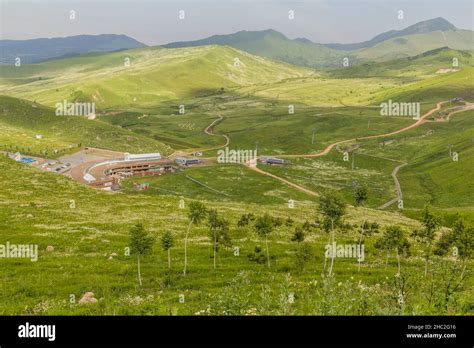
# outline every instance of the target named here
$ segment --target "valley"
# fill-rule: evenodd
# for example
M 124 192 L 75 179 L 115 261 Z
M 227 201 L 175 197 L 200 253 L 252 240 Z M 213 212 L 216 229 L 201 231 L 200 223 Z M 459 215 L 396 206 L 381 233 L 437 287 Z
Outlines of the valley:
M 351 45 L 322 44 L 290 39 L 273 30 L 213 36 L 207 39 L 149 47 L 121 38 L 131 48 L 112 52 L 97 51 L 21 65 L 0 64 L 0 240 L 39 245 L 39 262 L 10 258 L 2 259 L 0 278 L 0 315 L 467 315 L 471 315 L 474 307 L 472 268 L 474 212 L 474 50 L 471 31 L 455 29 L 438 18 L 370 41 Z M 365 252 L 363 261 L 343 254 L 331 259 L 324 254 L 333 239 L 340 245 L 356 245 Z M 95 112 L 81 115 L 58 115 L 58 102 L 93 104 Z M 137 254 L 130 237 L 135 228 L 143 229 L 152 242 L 147 254 Z M 420 114 L 408 112 L 389 116 L 381 112 L 382 103 L 402 105 L 413 102 Z M 256 152 L 256 159 L 237 162 L 219 159 L 219 150 Z M 85 304 L 78 301 L 91 291 L 96 301 Z M 170 233 L 173 244 L 166 250 L 162 235 Z M 350 66 L 341 65 L 344 57 L 349 57 Z M 449 275 L 456 275 L 455 288 Z

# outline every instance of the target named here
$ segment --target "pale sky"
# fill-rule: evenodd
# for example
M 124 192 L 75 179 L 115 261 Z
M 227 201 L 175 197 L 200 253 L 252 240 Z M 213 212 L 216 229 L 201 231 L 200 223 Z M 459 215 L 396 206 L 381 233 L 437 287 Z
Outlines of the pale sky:
M 442 16 L 460 29 L 473 29 L 473 0 L 309 0 L 299 1 L 275 0 L 144 0 L 0 0 L 1 22 L 0 35 L 1 39 L 28 39 L 44 37 L 55 37 L 85 34 L 125 34 L 151 46 L 175 41 L 194 40 L 217 34 L 227 34 L 242 30 L 255 30 L 274 29 L 281 32 L 290 38 L 305 37 L 315 42 L 324 43 L 334 42 L 347 43 L 367 40 L 379 33 L 393 29 L 400 29 L 420 21 Z M 293 10 L 296 16 L 292 21 L 288 19 L 288 10 Z M 178 17 L 179 10 L 185 10 L 185 19 L 181 21 Z M 398 10 L 404 10 L 404 20 L 397 19 Z M 76 20 L 68 19 L 71 9 L 76 12 Z

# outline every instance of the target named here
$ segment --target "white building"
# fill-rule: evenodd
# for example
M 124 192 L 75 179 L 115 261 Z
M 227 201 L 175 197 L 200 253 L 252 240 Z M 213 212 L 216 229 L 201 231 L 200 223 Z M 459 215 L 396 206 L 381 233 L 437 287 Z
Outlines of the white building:
M 125 153 L 124 160 L 127 161 L 149 160 L 160 160 L 161 158 L 161 154 L 159 153 L 138 154 L 135 154 Z
M 87 181 L 89 183 L 93 182 L 97 179 L 95 177 L 88 173 L 86 173 L 83 177 L 83 179 Z

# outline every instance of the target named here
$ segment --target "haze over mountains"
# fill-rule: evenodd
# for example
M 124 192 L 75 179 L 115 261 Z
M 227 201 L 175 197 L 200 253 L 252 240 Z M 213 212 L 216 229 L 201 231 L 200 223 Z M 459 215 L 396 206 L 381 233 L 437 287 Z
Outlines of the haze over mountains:
M 430 50 L 445 47 L 462 50 L 474 50 L 474 38 L 473 31 L 458 29 L 445 19 L 439 17 L 417 23 L 402 30 L 392 30 L 378 35 L 370 40 L 358 43 L 346 44 L 333 43 L 329 44 L 319 44 L 304 38 L 290 39 L 283 34 L 272 29 L 257 31 L 241 31 L 226 35 L 214 35 L 210 37 L 193 41 L 172 42 L 162 46 L 166 48 L 176 48 L 209 45 L 227 45 L 252 54 L 301 66 L 316 68 L 341 67 L 343 58 L 348 58 L 351 65 L 361 62 L 370 61 L 383 61 L 414 56 Z M 16 57 L 20 57 L 23 64 L 35 63 L 40 61 L 94 52 L 107 52 L 147 46 L 125 35 L 108 35 L 81 35 L 62 38 L 23 40 L 0 40 L 1 55 L 0 64 L 13 64 Z
M 250 53 L 273 59 L 284 61 L 293 64 L 311 67 L 338 67 L 342 65 L 342 58 L 346 57 L 350 59 L 351 63 L 370 60 L 377 61 L 408 57 L 441 47 L 449 47 L 455 49 L 474 49 L 473 32 L 466 30 L 460 30 L 443 18 L 436 18 L 417 23 L 399 31 L 394 30 L 380 34 L 368 41 L 352 44 L 318 44 L 304 38 L 290 39 L 275 30 L 255 31 L 242 31 L 228 35 L 215 35 L 202 40 L 170 43 L 163 46 L 170 48 L 185 47 L 216 44 L 221 45 L 228 45 Z
M 104 34 L 102 35 L 84 35 L 56 38 L 45 38 L 26 40 L 0 40 L 0 64 L 12 64 L 16 57 L 21 57 L 21 64 L 29 64 L 38 62 L 44 60 L 72 56 L 92 52 L 107 52 L 142 47 L 147 46 L 125 35 Z
M 370 40 L 358 43 L 346 44 L 333 43 L 331 44 L 326 44 L 327 47 L 344 50 L 355 50 L 374 46 L 376 44 L 386 40 L 407 35 L 427 33 L 438 31 L 454 31 L 458 29 L 455 26 L 443 18 L 440 17 L 416 23 L 402 30 L 393 30 L 379 34 Z

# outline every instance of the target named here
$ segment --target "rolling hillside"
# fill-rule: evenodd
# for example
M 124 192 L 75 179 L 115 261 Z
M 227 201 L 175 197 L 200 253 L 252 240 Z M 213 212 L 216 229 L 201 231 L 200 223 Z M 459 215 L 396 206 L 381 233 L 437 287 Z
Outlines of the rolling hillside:
M 386 40 L 409 35 L 427 33 L 438 31 L 447 31 L 458 30 L 455 26 L 443 18 L 440 17 L 420 22 L 401 30 L 391 30 L 377 35 L 370 40 L 358 43 L 344 44 L 335 43 L 333 44 L 326 44 L 325 46 L 336 49 L 343 50 L 356 50 L 371 47 Z
M 360 60 L 373 60 L 378 61 L 389 60 L 417 55 L 427 51 L 442 47 L 447 47 L 460 50 L 474 50 L 474 32 L 466 30 L 457 30 L 453 31 L 440 31 L 402 36 L 386 40 L 371 47 L 353 52 Z
M 382 62 L 369 62 L 345 68 L 335 69 L 328 74 L 333 77 L 377 77 L 384 76 L 421 78 L 451 73 L 465 68 L 474 66 L 474 52 L 451 49 L 447 47 L 442 47 L 421 54 L 416 56 L 396 59 Z M 458 66 L 454 67 L 452 61 L 456 57 Z
M 27 98 L 52 107 L 65 99 L 95 102 L 98 109 L 125 105 L 132 106 L 158 105 L 160 102 L 172 100 L 178 102 L 185 98 L 221 93 L 229 88 L 280 81 L 286 79 L 311 75 L 314 71 L 307 69 L 276 62 L 246 53 L 230 47 L 216 46 L 206 46 L 178 49 L 165 49 L 157 47 L 131 50 L 105 54 L 92 54 L 66 59 L 46 62 L 21 68 L 0 66 L 0 84 L 5 94 Z M 130 62 L 129 66 L 123 64 L 127 58 Z
M 228 45 L 253 54 L 290 63 L 297 65 L 320 68 L 335 67 L 341 67 L 343 63 L 343 58 L 348 57 L 351 66 L 367 61 L 383 61 L 406 57 L 414 56 L 430 50 L 445 47 L 461 50 L 474 50 L 474 32 L 467 30 L 459 30 L 443 18 L 437 18 L 417 23 L 402 30 L 394 30 L 380 34 L 368 41 L 352 44 L 318 44 L 304 38 L 290 39 L 275 30 L 253 31 L 240 31 L 234 34 L 222 35 L 215 35 L 201 40 L 169 43 L 163 47 L 190 47 L 215 44 L 220 45 Z
M 84 117 L 72 116 L 56 116 L 53 109 L 25 100 L 0 95 L 0 150 L 19 151 L 26 153 L 38 155 L 47 150 L 50 157 L 54 155 L 54 150 L 67 151 L 83 146 L 97 147 L 127 152 L 157 152 L 168 153 L 172 150 L 167 146 L 157 141 L 108 124 L 98 120 L 88 120 Z M 35 134 L 41 134 L 44 138 L 36 139 Z
M 305 40 L 298 39 L 294 40 L 289 39 L 284 35 L 272 29 L 261 31 L 240 31 L 236 33 L 227 35 L 215 35 L 201 40 L 170 43 L 163 46 L 168 48 L 189 47 L 208 45 L 228 45 L 253 54 L 298 65 L 310 67 L 323 67 L 336 66 L 342 64 L 342 58 L 348 54 Z

